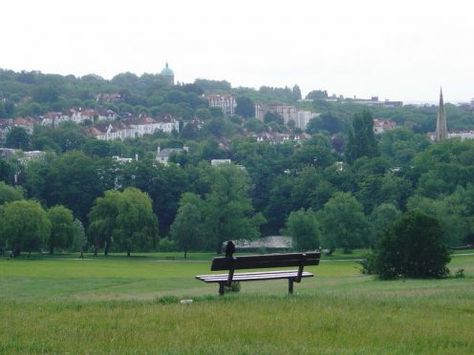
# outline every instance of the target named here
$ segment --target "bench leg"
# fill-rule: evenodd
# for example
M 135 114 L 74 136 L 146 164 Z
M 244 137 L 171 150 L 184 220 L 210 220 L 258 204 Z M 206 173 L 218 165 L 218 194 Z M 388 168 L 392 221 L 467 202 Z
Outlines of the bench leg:
M 293 290 L 294 280 L 293 278 L 289 278 L 288 281 L 288 290 L 289 294 L 293 294 Z
M 223 296 L 224 294 L 224 290 L 225 282 L 219 282 L 219 295 Z

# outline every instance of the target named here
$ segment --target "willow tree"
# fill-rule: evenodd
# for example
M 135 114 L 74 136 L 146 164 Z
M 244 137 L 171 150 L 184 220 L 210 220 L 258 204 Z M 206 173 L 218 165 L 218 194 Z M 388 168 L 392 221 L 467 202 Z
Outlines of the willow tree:
M 120 251 L 126 251 L 128 257 L 130 256 L 132 249 L 145 251 L 150 250 L 154 244 L 155 239 L 158 237 L 158 220 L 152 209 L 152 202 L 149 196 L 145 193 L 135 188 L 127 188 L 123 192 L 110 190 L 105 192 L 104 197 L 97 198 L 94 206 L 89 214 L 90 224 L 88 230 L 89 238 L 95 243 L 96 249 L 101 246 L 104 246 L 104 252 L 106 256 L 111 246 Z

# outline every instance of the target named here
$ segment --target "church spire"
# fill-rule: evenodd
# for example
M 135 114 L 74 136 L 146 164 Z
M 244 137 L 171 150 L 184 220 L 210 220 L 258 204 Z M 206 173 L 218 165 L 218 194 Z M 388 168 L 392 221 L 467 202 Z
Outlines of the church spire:
M 442 89 L 441 87 L 440 92 L 439 105 L 438 110 L 436 126 L 436 132 L 435 141 L 439 141 L 443 140 L 447 138 L 447 123 L 443 97 Z

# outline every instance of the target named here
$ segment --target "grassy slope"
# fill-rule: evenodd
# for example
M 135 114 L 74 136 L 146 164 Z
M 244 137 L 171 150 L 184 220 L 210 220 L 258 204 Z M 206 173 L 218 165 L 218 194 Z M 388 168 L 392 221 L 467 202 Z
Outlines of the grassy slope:
M 394 281 L 381 283 L 359 273 L 356 264 L 350 261 L 322 262 L 320 266 L 309 268 L 318 275 L 296 286 L 296 296 L 287 297 L 286 281 L 244 283 L 240 294 L 218 297 L 216 285 L 207 285 L 193 279 L 194 274 L 208 273 L 209 263 L 201 261 L 164 261 L 153 258 L 122 258 L 56 259 L 0 261 L 0 353 L 28 352 L 119 353 L 187 353 L 192 354 L 225 353 L 251 354 L 260 353 L 399 353 L 474 353 L 474 256 L 456 256 L 450 266 L 453 271 L 464 267 L 467 277 L 463 279 Z M 189 305 L 178 304 L 165 295 L 194 298 L 194 303 Z

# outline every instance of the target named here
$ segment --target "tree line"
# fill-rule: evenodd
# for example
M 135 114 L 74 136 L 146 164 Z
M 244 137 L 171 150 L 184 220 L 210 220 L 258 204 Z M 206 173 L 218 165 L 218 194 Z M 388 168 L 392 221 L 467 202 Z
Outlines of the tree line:
M 471 179 L 474 168 L 474 142 L 454 140 L 433 144 L 425 136 L 402 128 L 389 131 L 378 137 L 373 135 L 371 112 L 362 112 L 354 116 L 348 137 L 340 147 L 334 139 L 320 131 L 301 143 L 274 144 L 258 142 L 251 138 L 237 137 L 225 145 L 211 138 L 191 142 L 172 135 L 157 135 L 121 142 L 105 142 L 88 139 L 81 135 L 80 128 L 74 125 L 65 125 L 56 130 L 46 129 L 37 131 L 30 137 L 32 141 L 48 141 L 59 146 L 58 150 L 51 150 L 41 159 L 24 164 L 20 158 L 0 159 L 0 179 L 9 185 L 21 186 L 26 198 L 47 209 L 60 205 L 72 211 L 72 215 L 83 225 L 90 248 L 123 251 L 175 248 L 182 250 L 218 250 L 223 240 L 285 233 L 294 237 L 298 249 L 322 246 L 330 250 L 340 248 L 346 251 L 375 244 L 389 224 L 404 212 L 420 208 L 441 223 L 443 244 L 453 246 L 469 242 L 474 232 L 474 190 Z M 189 144 L 189 151 L 174 155 L 169 165 L 158 164 L 153 158 L 156 147 L 174 147 Z M 147 223 L 137 219 L 129 225 L 120 225 L 118 214 L 141 209 L 151 210 Z M 139 159 L 125 164 L 110 158 L 114 153 L 132 156 L 139 153 Z M 233 162 L 230 166 L 212 167 L 208 160 L 225 157 Z M 148 225 L 146 231 L 130 232 L 138 225 Z M 5 199 L 2 211 L 12 202 Z M 128 200 L 142 201 L 138 207 Z

